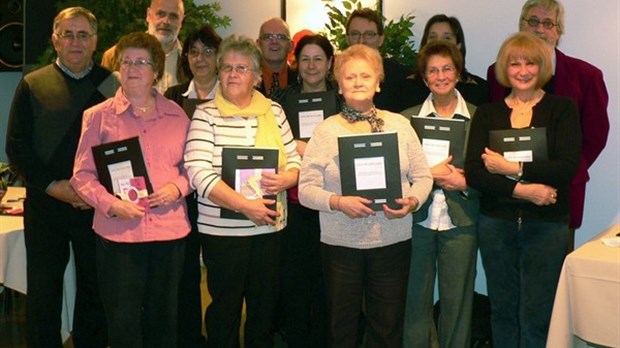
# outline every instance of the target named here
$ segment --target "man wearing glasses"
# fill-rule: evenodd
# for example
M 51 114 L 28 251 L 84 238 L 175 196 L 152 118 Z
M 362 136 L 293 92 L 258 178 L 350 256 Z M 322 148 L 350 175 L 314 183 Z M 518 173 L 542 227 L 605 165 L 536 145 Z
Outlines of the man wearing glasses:
M 68 181 L 72 174 L 75 154 L 80 134 L 83 111 L 113 95 L 118 87 L 118 80 L 111 72 L 92 62 L 92 55 L 97 45 L 97 20 L 91 12 L 81 7 L 72 7 L 61 11 L 54 20 L 51 40 L 58 57 L 55 62 L 25 76 L 17 87 L 11 108 L 6 147 L 8 157 L 16 172 L 25 178 L 27 195 L 24 205 L 24 221 L 27 267 L 28 292 L 26 310 L 28 347 L 61 347 L 61 312 L 63 293 L 63 277 L 72 246 L 75 257 L 77 287 L 73 327 L 73 346 L 78 347 L 104 347 L 108 344 L 104 313 L 97 291 L 94 233 L 92 227 L 93 210 L 75 193 Z
M 259 90 L 268 97 L 282 89 L 293 83 L 297 77 L 296 71 L 288 65 L 287 58 L 288 54 L 293 50 L 293 46 L 288 25 L 285 21 L 280 18 L 271 18 L 262 24 L 259 31 L 259 37 L 256 41 L 262 53 L 262 60 L 261 64 L 262 72 L 262 81 Z
M 413 96 L 412 92 L 413 84 L 407 82 L 406 77 L 412 74 L 412 70 L 389 58 L 384 58 L 383 63 L 385 77 L 380 86 L 380 91 L 374 95 L 374 103 L 376 108 L 388 110 L 397 113 L 413 105 Z M 346 23 L 346 38 L 349 46 L 356 44 L 362 44 L 378 50 L 384 41 L 384 30 L 383 21 L 381 15 L 375 11 L 369 8 L 364 8 L 353 11 Z M 402 98 L 403 95 L 411 95 L 412 98 Z
M 546 92 L 571 98 L 577 106 L 581 117 L 582 137 L 582 152 L 578 171 L 571 184 L 570 191 L 570 203 L 571 207 L 569 229 L 568 253 L 574 249 L 574 231 L 581 226 L 584 206 L 586 184 L 589 179 L 588 169 L 594 162 L 605 147 L 610 127 L 607 110 L 608 102 L 608 95 L 602 72 L 597 68 L 582 60 L 565 55 L 557 47 L 561 36 L 565 30 L 564 7 L 558 0 L 527 0 L 523 6 L 519 24 L 520 31 L 530 32 L 545 41 L 552 49 L 552 56 L 554 76 L 543 88 Z M 491 102 L 501 100 L 510 92 L 498 83 L 495 77 L 494 64 L 488 68 L 487 75 Z
M 156 37 L 162 45 L 166 58 L 163 77 L 159 78 L 155 86 L 159 92 L 163 94 L 168 88 L 184 82 L 185 78 L 182 71 L 180 58 L 182 51 L 182 47 L 178 37 L 184 18 L 184 5 L 182 0 L 152 0 L 146 12 L 146 21 L 148 25 L 147 32 Z M 115 54 L 115 45 L 104 52 L 101 63 L 101 65 L 112 70 L 119 69 L 114 60 Z

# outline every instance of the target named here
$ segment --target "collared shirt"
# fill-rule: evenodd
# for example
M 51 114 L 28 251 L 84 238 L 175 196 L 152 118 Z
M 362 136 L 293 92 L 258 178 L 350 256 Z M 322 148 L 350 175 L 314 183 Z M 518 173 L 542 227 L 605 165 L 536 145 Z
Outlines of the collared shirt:
M 288 84 L 288 68 L 289 70 L 288 64 L 283 64 L 282 68 L 278 71 L 273 71 L 264 65 L 261 67 L 262 73 L 263 82 L 265 87 L 265 91 L 269 91 L 273 82 L 273 78 L 272 77 L 273 73 L 278 73 L 279 88 L 282 89 L 286 88 Z
M 165 61 L 165 65 L 163 75 L 158 80 L 155 86 L 159 92 L 163 94 L 169 87 L 179 84 L 177 77 L 178 65 L 178 61 L 182 52 L 182 47 L 178 39 L 175 46 L 171 51 L 166 54 Z
M 200 99 L 196 91 L 194 79 L 192 79 L 189 84 L 187 90 L 183 93 L 182 94 L 183 97 L 190 99 Z M 216 80 L 214 86 L 205 99 L 207 100 L 211 100 L 215 98 L 215 93 L 217 89 L 219 86 L 219 80 Z M 191 115 L 187 115 L 190 116 L 191 118 Z
M 69 76 L 77 80 L 78 80 L 84 77 L 89 74 L 93 67 L 93 61 L 91 60 L 85 70 L 79 73 L 75 73 L 73 72 L 60 61 L 60 58 L 57 58 L 55 62 L 56 65 L 65 73 Z
M 104 238 L 117 242 L 125 242 L 129 243 L 174 240 L 184 237 L 190 229 L 184 197 L 191 191 L 186 172 L 183 166 L 183 154 L 185 138 L 189 125 L 189 119 L 177 104 L 165 98 L 153 89 L 153 93 L 156 97 L 155 116 L 145 119 L 137 117 L 133 112 L 129 101 L 124 95 L 120 87 L 115 96 L 89 109 L 84 112 L 82 135 L 78 147 L 71 184 L 85 201 L 96 209 L 93 225 L 95 232 Z M 140 219 L 124 220 L 108 215 L 110 208 L 118 199 L 107 191 L 99 182 L 91 147 L 97 145 L 130 138 L 139 135 L 141 148 L 151 183 L 155 192 L 170 182 L 180 190 L 180 199 L 164 206 L 152 208 Z
M 432 230 L 441 231 L 449 230 L 456 227 L 453 223 L 448 213 L 448 207 L 445 196 L 442 189 L 436 189 L 431 192 L 432 203 L 429 208 L 427 220 L 417 223 L 420 225 Z M 451 118 L 460 118 L 471 119 L 466 103 L 466 102 L 459 92 L 459 91 L 455 89 L 455 94 L 457 97 L 457 105 Z M 439 117 L 433 103 L 433 96 L 431 92 L 424 102 L 421 108 L 418 116 L 431 117 Z

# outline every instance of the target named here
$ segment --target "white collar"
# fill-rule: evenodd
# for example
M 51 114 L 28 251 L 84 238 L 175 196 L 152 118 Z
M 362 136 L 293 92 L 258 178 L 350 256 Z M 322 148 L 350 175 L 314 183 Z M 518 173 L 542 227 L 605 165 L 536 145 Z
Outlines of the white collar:
M 183 94 L 182 92 L 182 96 L 187 98 L 190 99 L 199 99 L 196 90 L 195 86 L 194 79 L 192 79 L 189 84 L 187 89 Z M 213 88 L 212 89 L 209 93 L 206 99 L 211 100 L 215 98 L 215 93 L 219 85 L 219 80 L 216 80 L 216 81 Z
M 454 92 L 457 97 L 457 105 L 451 118 L 456 114 L 463 116 L 471 120 L 471 116 L 467 107 L 466 102 L 459 92 L 455 87 Z M 433 99 L 433 95 L 431 92 L 422 105 L 418 116 L 426 117 L 431 114 L 438 116 L 438 115 L 432 101 Z

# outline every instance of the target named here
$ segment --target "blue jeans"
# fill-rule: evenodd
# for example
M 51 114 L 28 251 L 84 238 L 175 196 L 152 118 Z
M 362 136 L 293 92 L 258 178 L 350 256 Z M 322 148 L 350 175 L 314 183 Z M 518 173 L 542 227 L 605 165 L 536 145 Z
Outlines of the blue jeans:
M 525 347 L 530 348 L 545 347 L 548 329 L 557 285 L 566 250 L 568 222 L 523 221 L 520 225 L 517 221 L 489 217 L 481 214 L 479 222 L 479 245 L 487 280 L 487 288 L 491 304 L 492 318 L 493 344 L 497 347 L 509 348 Z
M 476 266 L 477 248 L 477 226 L 458 227 L 447 231 L 437 232 L 414 223 L 412 242 L 412 250 L 405 321 L 404 347 L 417 347 L 424 348 L 438 345 L 442 347 L 468 347 L 471 343 L 471 318 Z M 441 304 L 441 314 L 439 318 L 439 332 L 436 336 L 433 315 L 433 298 L 436 272 L 438 276 L 439 293 Z
M 409 240 L 391 245 L 369 249 L 359 249 L 321 244 L 321 250 L 324 267 L 328 322 L 328 347 L 357 348 L 358 325 L 364 302 L 366 306 L 366 347 L 391 347 L 398 348 L 402 347 L 404 314 L 411 248 L 410 241 Z

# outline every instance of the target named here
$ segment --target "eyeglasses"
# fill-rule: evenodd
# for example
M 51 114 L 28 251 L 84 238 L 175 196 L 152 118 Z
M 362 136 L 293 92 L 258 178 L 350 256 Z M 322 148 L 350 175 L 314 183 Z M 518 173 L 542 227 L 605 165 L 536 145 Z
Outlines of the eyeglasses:
M 123 67 L 128 68 L 133 65 L 134 67 L 139 68 L 147 66 L 151 66 L 154 64 L 148 60 L 144 58 L 137 58 L 133 60 L 127 58 L 120 61 L 120 65 Z
M 551 29 L 556 26 L 557 26 L 557 24 L 552 22 L 552 21 L 547 19 L 543 20 L 542 21 L 535 17 L 531 17 L 528 19 L 523 18 L 522 20 L 526 22 L 529 26 L 533 28 L 537 28 L 541 23 L 545 29 Z
M 186 54 L 188 56 L 194 58 L 196 58 L 201 55 L 205 57 L 210 57 L 215 53 L 215 49 L 207 47 L 206 47 L 202 49 L 195 48 L 191 48 Z
M 452 74 L 456 73 L 456 68 L 452 65 L 447 65 L 441 68 L 433 67 L 431 68 L 426 71 L 426 74 L 433 77 L 438 76 L 441 71 L 444 75 Z
M 231 65 L 223 65 L 220 69 L 220 71 L 226 73 L 230 73 L 234 70 L 237 74 L 243 75 L 250 71 L 254 70 L 246 66 L 240 65 L 233 66 Z
M 374 39 L 378 34 L 377 32 L 367 31 L 362 33 L 358 31 L 353 31 L 347 34 L 351 39 L 358 40 L 363 36 L 364 40 Z
M 261 35 L 259 38 L 264 41 L 274 40 L 279 41 L 289 41 L 290 39 L 287 35 L 283 34 L 279 34 L 268 33 Z
M 55 33 L 56 36 L 67 42 L 71 42 L 75 40 L 76 39 L 79 41 L 84 42 L 88 40 L 96 34 L 92 34 L 85 32 L 81 31 L 76 33 L 70 32 L 59 33 Z

